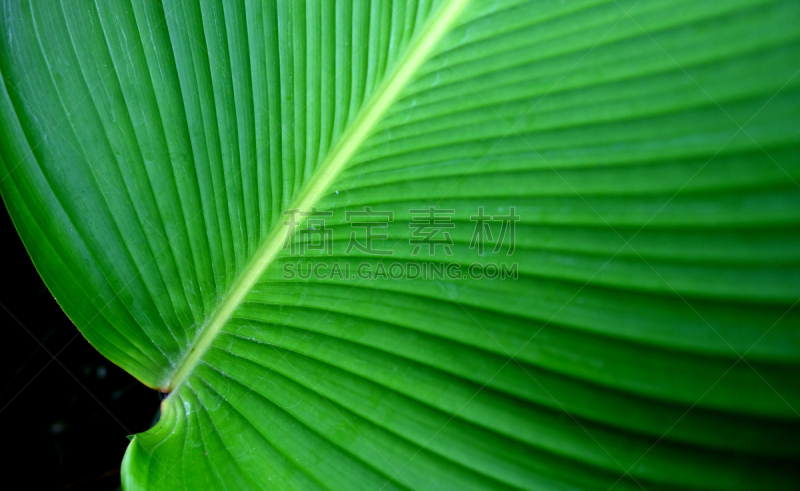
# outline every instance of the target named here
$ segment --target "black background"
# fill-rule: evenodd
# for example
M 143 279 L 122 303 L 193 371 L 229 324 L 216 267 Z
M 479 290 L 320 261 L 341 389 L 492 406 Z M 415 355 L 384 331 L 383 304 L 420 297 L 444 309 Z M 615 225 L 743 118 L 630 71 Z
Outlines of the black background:
M 0 292 L 0 323 L 2 329 L 0 388 L 0 432 L 3 457 L 0 462 L 6 484 L 16 482 L 15 489 L 69 489 L 114 490 L 120 486 L 119 468 L 128 442 L 126 435 L 141 432 L 149 428 L 158 409 L 161 394 L 146 387 L 98 353 L 78 331 L 61 309 L 37 273 L 3 205 L 0 212 L 3 259 Z M 57 356 L 55 361 L 48 351 Z

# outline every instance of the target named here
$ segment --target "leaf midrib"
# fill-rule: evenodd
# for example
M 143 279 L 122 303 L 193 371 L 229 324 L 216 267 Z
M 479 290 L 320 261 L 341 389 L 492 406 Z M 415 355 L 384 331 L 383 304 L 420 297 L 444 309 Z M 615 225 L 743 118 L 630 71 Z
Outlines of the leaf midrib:
M 360 113 L 292 204 L 288 209 L 308 210 L 315 205 L 346 166 L 349 160 L 370 134 L 375 126 L 451 26 L 469 0 L 446 0 L 425 26 Z M 180 362 L 163 390 L 175 391 L 192 371 L 241 302 L 279 253 L 287 236 L 303 225 L 301 218 L 295 227 L 288 227 L 282 222 L 277 223 L 272 231 L 215 309 Z

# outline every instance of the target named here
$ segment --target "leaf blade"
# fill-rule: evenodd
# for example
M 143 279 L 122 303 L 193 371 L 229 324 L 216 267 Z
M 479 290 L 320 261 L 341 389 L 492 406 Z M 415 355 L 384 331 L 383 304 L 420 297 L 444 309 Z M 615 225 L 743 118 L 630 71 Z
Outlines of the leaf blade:
M 797 239 L 797 33 L 791 27 L 800 12 L 791 1 L 702 2 L 687 10 L 682 2 L 573 2 L 559 7 L 539 2 L 469 3 L 433 55 L 375 112 L 385 73 L 399 73 L 435 8 L 425 1 L 393 12 L 359 2 L 341 8 L 206 2 L 200 6 L 164 5 L 165 31 L 153 30 L 162 17 L 154 6 L 135 4 L 126 25 L 114 28 L 107 5 L 90 14 L 120 46 L 110 56 L 130 77 L 115 92 L 156 129 L 135 124 L 108 141 L 136 140 L 161 157 L 131 167 L 156 173 L 133 181 L 158 181 L 189 167 L 203 182 L 193 192 L 216 211 L 200 210 L 206 232 L 198 224 L 185 236 L 207 240 L 173 243 L 102 326 L 82 327 L 114 359 L 145 380 L 163 385 L 187 351 L 198 320 L 219 316 L 178 379 L 188 380 L 167 399 L 163 424 L 133 439 L 125 458 L 126 487 L 170 487 L 191 482 L 202 486 L 266 487 L 270 476 L 288 487 L 352 488 L 363 478 L 387 487 L 791 489 L 796 486 L 798 318 L 792 309 L 798 286 Z M 503 255 L 478 256 L 470 249 L 469 218 L 477 205 L 504 212 L 514 205 L 522 220 L 516 257 L 521 278 L 514 282 L 285 279 L 283 267 L 296 260 L 281 250 L 281 211 L 293 202 L 333 210 L 333 256 L 308 256 L 314 266 L 425 262 L 402 244 L 410 224 L 409 209 L 431 206 L 456 209 L 453 256 L 430 258 L 439 264 L 502 261 Z M 61 97 L 91 97 L 98 115 L 110 108 L 88 88 L 59 53 L 58 33 L 75 32 L 66 19 L 39 54 L 3 43 L 4 121 L 19 121 L 1 134 L 5 180 L 10 156 L 24 148 L 14 130 L 47 136 L 28 105 L 32 94 L 45 93 L 44 105 Z M 59 155 L 78 168 L 106 229 L 78 222 L 80 232 L 52 250 L 71 250 L 93 237 L 88 253 L 106 260 L 133 240 L 125 234 L 107 254 L 95 230 L 110 230 L 125 206 L 104 196 L 103 175 L 80 157 L 113 155 L 86 136 L 111 131 L 101 116 L 74 115 L 55 103 L 46 120 L 68 119 L 72 127 L 64 149 L 45 145 L 35 164 L 59 187 L 52 162 Z M 368 206 L 394 212 L 392 256 L 346 255 L 346 210 Z M 133 209 L 179 212 L 186 200 L 181 182 L 156 182 L 166 188 Z M 28 25 L 5 12 L 3 32 L 42 37 L 37 25 L 62 21 L 32 7 Z M 44 261 L 40 251 L 37 267 L 58 272 L 62 285 L 76 285 L 83 265 Z M 102 336 L 134 332 L 138 367 Z M 70 221 L 83 219 L 63 187 L 54 195 Z M 28 245 L 36 225 L 59 211 L 40 213 L 37 220 L 15 218 Z M 267 238 L 267 261 L 241 276 L 255 248 Z M 2 186 L 5 197 L 25 216 L 26 200 L 15 186 Z M 117 293 L 123 274 L 81 287 Z M 20 60 L 37 61 L 46 82 L 25 78 Z M 172 7 L 208 42 L 208 61 Z M 236 300 L 222 311 L 213 307 L 235 283 Z M 52 63 L 62 62 L 71 89 L 52 77 Z M 130 311 L 131 299 L 151 299 L 149 312 Z M 143 226 L 138 243 L 165 244 Z M 12 183 L 36 182 L 36 166 Z M 129 319 L 164 309 L 166 319 Z M 126 264 L 130 273 L 147 254 L 133 254 Z M 332 67 L 352 62 L 353 71 L 335 75 Z M 201 165 L 182 163 L 180 154 L 190 151 Z M 251 115 L 247 92 L 259 91 Z M 323 93 L 318 112 L 310 87 Z M 215 454 L 202 461 L 198 447 Z

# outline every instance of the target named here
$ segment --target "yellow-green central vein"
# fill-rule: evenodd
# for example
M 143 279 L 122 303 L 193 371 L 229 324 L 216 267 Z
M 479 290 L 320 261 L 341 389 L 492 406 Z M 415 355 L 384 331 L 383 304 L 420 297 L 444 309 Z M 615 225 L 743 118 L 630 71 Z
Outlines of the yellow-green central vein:
M 345 134 L 289 209 L 308 210 L 318 202 L 391 105 L 396 101 L 398 96 L 450 27 L 469 0 L 450 0 L 443 5 L 412 44 Z M 295 229 L 278 223 L 263 245 L 259 248 L 207 322 L 166 385 L 163 390 L 174 391 L 191 372 L 236 309 L 264 272 L 274 260 L 282 248 L 287 235 L 294 233 Z

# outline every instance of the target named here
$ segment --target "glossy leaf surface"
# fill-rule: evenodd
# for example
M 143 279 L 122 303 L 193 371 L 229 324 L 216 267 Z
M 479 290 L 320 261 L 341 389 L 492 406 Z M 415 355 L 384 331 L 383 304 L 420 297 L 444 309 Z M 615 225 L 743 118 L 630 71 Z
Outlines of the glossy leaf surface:
M 800 296 L 800 4 L 792 0 L 495 1 L 453 0 L 258 1 L 250 0 L 1 1 L 0 6 L 0 189 L 17 228 L 48 287 L 87 339 L 103 354 L 148 385 L 170 391 L 157 426 L 133 439 L 122 466 L 124 489 L 798 489 L 800 450 L 800 312 L 793 309 Z M 516 264 L 518 279 L 390 278 L 392 268 L 482 264 Z M 517 215 L 514 251 L 471 248 L 479 208 L 493 216 Z M 431 207 L 450 211 L 452 247 L 414 250 L 415 217 Z M 376 255 L 348 247 L 366 234 L 346 211 L 393 212 Z M 307 221 L 288 227 L 285 211 L 326 211 L 331 251 L 316 251 Z M 363 263 L 369 271 L 390 270 L 374 279 L 331 275 L 337 267 L 355 273 Z M 289 240 L 307 252 L 301 258 L 284 246 Z

